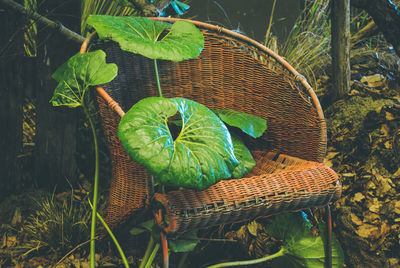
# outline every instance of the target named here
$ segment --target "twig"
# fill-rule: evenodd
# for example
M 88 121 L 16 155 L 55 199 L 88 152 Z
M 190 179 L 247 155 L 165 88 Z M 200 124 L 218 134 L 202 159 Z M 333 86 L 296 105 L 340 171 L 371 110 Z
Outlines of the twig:
M 39 13 L 28 10 L 23 6 L 11 0 L 0 0 L 0 4 L 8 8 L 8 9 L 16 11 L 21 14 L 27 16 L 25 17 L 31 18 L 42 24 L 47 26 L 52 29 L 58 32 L 64 36 L 69 40 L 71 40 L 78 43 L 82 43 L 85 39 L 84 37 L 73 31 L 65 27 L 60 23 L 57 23 L 39 14 Z
M 70 255 L 75 251 L 81 247 L 89 243 L 92 240 L 88 240 L 78 245 L 70 251 L 56 263 L 54 267 L 58 267 L 56 266 L 61 263 L 63 261 Z

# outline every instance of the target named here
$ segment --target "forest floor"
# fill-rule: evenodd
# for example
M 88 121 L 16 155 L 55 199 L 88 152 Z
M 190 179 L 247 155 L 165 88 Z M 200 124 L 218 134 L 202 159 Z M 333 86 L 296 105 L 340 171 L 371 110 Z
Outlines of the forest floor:
M 343 187 L 342 197 L 332 205 L 334 230 L 344 251 L 346 267 L 400 267 L 400 86 L 399 71 L 366 62 L 360 62 L 352 65 L 352 81 L 351 90 L 345 98 L 334 103 L 325 109 L 328 133 L 328 150 L 325 163 L 339 174 Z M 61 212 L 74 202 L 80 202 L 86 198 L 85 187 L 74 191 L 74 199 L 71 204 L 71 193 L 61 193 L 51 198 L 51 194 L 35 191 L 27 192 L 19 196 L 11 196 L 0 204 L 0 267 L 50 267 L 59 261 L 58 267 L 89 267 L 87 246 L 81 238 L 61 237 L 62 243 L 53 245 L 33 244 L 46 239 L 39 235 L 33 241 L 31 236 L 36 233 L 25 222 L 33 222 L 32 215 L 41 216 L 34 210 L 38 208 L 33 200 L 46 200 L 50 209 L 55 207 L 56 200 L 61 204 L 58 208 Z M 223 259 L 225 254 L 239 258 L 254 257 L 273 252 L 276 243 L 262 231 L 255 236 L 243 235 L 243 228 L 249 230 L 249 225 L 234 225 L 230 231 L 222 236 L 242 238 L 241 243 L 232 243 L 228 245 L 202 243 L 201 249 L 188 256 L 189 263 L 204 263 L 205 256 Z M 105 267 L 120 266 L 121 262 L 116 252 L 110 249 L 108 242 L 99 246 L 99 253 L 96 257 L 97 264 Z M 83 236 L 88 235 L 87 224 L 90 218 L 90 209 L 86 207 L 75 215 L 70 215 L 70 221 L 81 219 L 84 229 L 79 229 L 70 222 L 66 222 L 63 228 L 71 228 L 70 233 L 78 232 Z M 132 256 L 143 256 L 145 245 L 141 245 L 139 251 L 131 250 L 127 252 L 129 263 L 136 267 L 139 259 Z M 320 77 L 320 84 L 329 90 L 330 82 L 328 77 Z M 81 246 L 71 252 L 73 243 Z M 49 225 L 43 225 L 42 228 L 59 228 Z M 39 248 L 48 248 L 44 252 Z M 55 220 L 61 216 L 54 215 Z M 60 235 L 65 230 L 59 230 Z M 63 256 L 67 256 L 60 262 Z

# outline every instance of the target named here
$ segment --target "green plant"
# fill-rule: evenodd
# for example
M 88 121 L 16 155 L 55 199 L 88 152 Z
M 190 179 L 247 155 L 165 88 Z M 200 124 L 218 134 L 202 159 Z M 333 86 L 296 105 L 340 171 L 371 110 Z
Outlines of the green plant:
M 149 267 L 153 261 L 154 257 L 160 246 L 161 240 L 160 234 L 161 230 L 159 226 L 156 223 L 154 219 L 152 219 L 141 223 L 130 230 L 131 235 L 138 235 L 146 232 L 150 232 L 150 237 L 146 251 L 139 268 Z M 176 253 L 187 253 L 193 251 L 194 249 L 200 241 L 197 236 L 196 232 L 186 232 L 178 238 L 180 239 L 170 240 L 168 246 L 171 252 Z
M 208 268 L 230 267 L 242 265 L 249 265 L 267 261 L 271 261 L 273 267 L 324 267 L 325 263 L 325 253 L 324 245 L 326 241 L 326 225 L 322 223 L 318 224 L 320 235 L 316 236 L 312 234 L 310 227 L 306 219 L 300 213 L 288 213 L 275 216 L 270 224 L 267 224 L 266 227 L 268 234 L 283 241 L 282 247 L 277 253 L 254 260 L 223 263 L 211 266 Z M 344 256 L 338 240 L 333 236 L 333 242 L 332 263 L 333 267 L 342 267 L 344 262 Z
M 282 41 L 279 47 L 276 44 L 276 39 L 271 37 L 269 33 L 266 35 L 265 42 L 266 46 L 273 48 L 276 52 L 286 59 L 297 71 L 305 76 L 309 81 L 314 90 L 318 93 L 317 82 L 317 78 L 319 74 L 324 73 L 330 62 L 330 25 L 328 8 L 329 6 L 329 0 L 318 0 L 316 1 L 306 0 L 304 9 L 297 19 L 286 40 Z
M 88 33 L 89 29 L 86 21 L 90 15 L 100 15 L 123 16 L 131 16 L 138 15 L 134 7 L 129 1 L 125 0 L 83 0 L 81 7 L 82 12 L 81 17 L 81 32 L 84 36 Z
M 119 127 L 118 134 L 125 149 L 134 161 L 144 165 L 155 177 L 156 182 L 166 185 L 202 190 L 214 184 L 220 180 L 232 177 L 234 171 L 239 164 L 234 149 L 230 133 L 222 120 L 229 125 L 241 128 L 246 133 L 262 135 L 266 128 L 266 121 L 251 115 L 227 110 L 214 112 L 197 102 L 181 98 L 162 98 L 162 92 L 157 67 L 157 59 L 180 61 L 197 57 L 201 52 L 204 45 L 204 38 L 201 32 L 191 23 L 184 21 L 177 21 L 173 25 L 163 22 L 150 20 L 146 18 L 136 18 L 101 16 L 90 16 L 87 22 L 94 27 L 101 39 L 110 39 L 119 43 L 121 49 L 134 53 L 140 54 L 154 60 L 155 72 L 160 97 L 152 97 L 141 100 L 130 109 L 121 120 Z M 236 139 L 235 145 L 240 146 L 241 158 L 245 159 L 251 155 L 240 140 Z M 249 163 L 252 159 L 246 162 L 246 168 L 239 167 L 240 171 L 235 172 L 235 177 L 239 177 L 251 170 Z M 175 136 L 171 131 L 169 118 L 178 117 L 172 123 L 179 125 L 180 129 Z
M 250 153 L 239 138 L 232 139 L 227 127 L 221 120 L 234 127 L 238 127 L 253 137 L 261 136 L 266 128 L 266 120 L 242 113 L 228 110 L 215 111 L 219 116 L 201 104 L 191 100 L 180 98 L 163 98 L 157 67 L 157 59 L 180 61 L 198 56 L 203 48 L 204 40 L 202 33 L 191 23 L 184 21 L 178 21 L 172 25 L 164 22 L 154 21 L 144 18 L 101 16 L 90 16 L 86 22 L 95 28 L 101 39 L 111 39 L 119 43 L 121 48 L 130 52 L 144 55 L 154 60 L 156 78 L 160 97 L 145 98 L 134 105 L 122 118 L 119 127 L 118 134 L 125 148 L 133 160 L 142 164 L 154 175 L 159 184 L 202 190 L 219 181 L 233 176 L 239 178 L 250 171 L 255 163 Z M 105 53 L 100 50 L 93 52 L 75 55 L 52 75 L 59 83 L 51 100 L 54 106 L 82 107 L 88 119 L 92 130 L 96 153 L 95 158 L 96 163 L 94 183 L 91 236 L 91 266 L 94 267 L 95 237 L 95 227 L 98 184 L 98 158 L 97 139 L 92 118 L 85 103 L 86 93 L 89 86 L 107 83 L 116 76 L 117 70 L 115 64 L 105 64 Z M 180 129 L 175 137 L 170 130 L 170 123 L 177 125 Z M 149 257 L 150 261 L 156 253 L 155 246 Z M 179 120 L 169 121 L 175 116 Z M 237 158 L 243 160 L 240 165 Z
M 71 108 L 82 107 L 87 118 L 92 131 L 95 148 L 95 166 L 94 179 L 93 202 L 91 229 L 91 246 L 90 263 L 93 268 L 95 264 L 95 241 L 98 193 L 99 157 L 96 132 L 94 126 L 93 119 L 90 114 L 85 102 L 86 94 L 90 86 L 106 83 L 112 80 L 117 74 L 117 66 L 114 64 L 106 64 L 105 59 L 105 53 L 99 49 L 98 51 L 82 54 L 77 54 L 72 57 L 53 74 L 53 78 L 59 82 L 57 87 L 54 92 L 51 102 L 54 106 L 66 106 Z
M 57 200 L 54 196 L 44 195 L 33 200 L 36 206 L 36 210 L 27 220 L 23 226 L 23 230 L 29 239 L 27 242 L 20 246 L 20 250 L 24 251 L 23 255 L 26 255 L 33 251 L 40 250 L 60 256 L 65 254 L 77 245 L 85 242 L 90 232 L 89 226 L 90 224 L 90 208 L 88 204 L 74 198 L 73 191 L 63 201 Z

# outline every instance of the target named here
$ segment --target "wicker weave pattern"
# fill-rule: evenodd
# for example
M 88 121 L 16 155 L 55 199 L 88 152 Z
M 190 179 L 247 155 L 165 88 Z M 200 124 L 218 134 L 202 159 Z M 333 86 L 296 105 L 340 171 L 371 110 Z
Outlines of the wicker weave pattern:
M 333 171 L 321 164 L 326 150 L 326 133 L 324 117 L 318 101 L 311 87 L 292 67 L 276 54 L 252 40 L 224 29 L 210 25 L 195 22 L 205 35 L 205 47 L 199 58 L 176 63 L 168 61 L 159 61 L 159 70 L 164 97 L 183 97 L 195 100 L 212 109 L 232 109 L 256 115 L 267 120 L 268 129 L 261 138 L 255 140 L 250 138 L 246 141 L 255 157 L 257 164 L 249 178 L 232 181 L 224 181 L 202 192 L 183 190 L 165 194 L 156 194 L 156 199 L 165 207 L 165 211 L 172 220 L 166 230 L 171 233 L 228 222 L 238 221 L 286 211 L 324 205 L 336 195 L 341 194 L 337 176 Z M 150 195 L 149 176 L 143 167 L 130 161 L 123 149 L 116 135 L 119 118 L 107 105 L 104 100 L 98 98 L 100 114 L 102 118 L 105 132 L 108 138 L 113 164 L 113 174 L 108 209 L 106 219 L 112 226 L 122 222 L 137 211 L 148 208 Z M 140 56 L 121 51 L 117 45 L 108 43 L 101 46 L 106 52 L 108 61 L 116 63 L 119 67 L 119 73 L 116 79 L 104 86 L 105 91 L 126 111 L 141 98 L 158 95 L 153 61 Z M 170 22 L 174 19 L 162 19 Z
M 114 111 L 110 109 L 102 98 L 98 97 L 97 100 L 104 131 L 110 150 L 110 156 L 112 167 L 112 175 L 106 219 L 108 223 L 112 227 L 120 223 L 133 216 L 134 212 L 147 207 L 149 203 L 150 193 L 149 189 L 150 185 L 148 180 L 149 176 L 145 168 L 138 164 L 131 161 L 129 157 L 123 148 L 117 136 L 117 129 L 120 118 Z
M 265 215 L 271 215 L 286 211 L 293 211 L 327 204 L 333 196 L 340 194 L 337 186 L 338 178 L 335 172 L 322 164 L 303 160 L 284 155 L 277 155 L 273 153 L 266 154 L 253 152 L 264 165 L 274 173 L 258 175 L 250 174 L 250 177 L 237 180 L 222 181 L 201 192 L 186 190 L 172 191 L 166 194 L 155 194 L 156 199 L 162 203 L 169 220 L 168 227 L 164 222 L 160 222 L 166 232 L 170 234 L 175 234 L 216 225 L 243 221 Z M 325 184 L 312 183 L 317 178 L 324 178 Z

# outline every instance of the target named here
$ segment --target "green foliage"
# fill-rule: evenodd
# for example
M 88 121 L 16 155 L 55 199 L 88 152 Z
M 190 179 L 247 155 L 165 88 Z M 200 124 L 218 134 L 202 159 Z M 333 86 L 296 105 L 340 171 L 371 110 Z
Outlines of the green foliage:
M 250 173 L 253 168 L 256 164 L 250 152 L 243 142 L 240 138 L 240 137 L 234 134 L 231 135 L 235 155 L 239 162 L 239 165 L 235 168 L 233 172 L 233 176 L 235 179 L 239 179 L 243 177 L 245 174 Z
M 214 112 L 219 116 L 222 121 L 230 126 L 237 127 L 241 129 L 245 133 L 249 135 L 254 138 L 260 137 L 264 133 L 267 128 L 267 124 L 266 120 L 256 116 L 249 114 L 233 110 L 226 109 L 214 110 Z
M 297 213 L 287 213 L 275 216 L 272 223 L 266 226 L 268 234 L 277 238 L 283 240 L 283 245 L 284 255 L 272 261 L 276 267 L 316 267 L 314 268 L 324 267 L 325 261 L 325 250 L 324 245 L 326 242 L 326 228 L 324 224 L 319 224 L 320 236 L 314 236 L 311 232 L 302 216 Z M 333 267 L 342 267 L 344 262 L 344 258 L 342 250 L 338 241 L 333 234 L 332 259 Z
M 239 163 L 235 157 L 230 134 L 223 123 L 211 110 L 196 102 L 181 98 L 168 99 L 159 97 L 150 97 L 140 101 L 131 108 L 121 120 L 118 131 L 118 135 L 125 149 L 133 160 L 147 167 L 151 173 L 155 175 L 155 179 L 163 184 L 200 190 L 207 188 L 222 179 L 230 178 L 233 170 Z M 178 137 L 174 139 L 168 125 L 168 119 L 177 113 L 181 116 L 182 126 Z
M 114 1 L 120 5 L 126 7 L 134 8 L 134 5 L 130 2 L 127 0 L 112 0 Z
M 193 251 L 197 245 L 200 241 L 197 236 L 197 233 L 192 231 L 193 232 L 187 232 L 180 236 L 179 239 L 174 240 L 170 239 L 169 242 L 169 248 L 171 251 L 176 253 L 189 252 Z
M 188 252 L 195 250 L 194 249 L 200 241 L 197 236 L 196 232 L 187 232 L 182 235 L 177 239 L 169 239 L 168 242 L 169 249 L 173 252 L 177 253 Z M 152 238 L 160 244 L 160 235 L 161 229 L 156 223 L 154 219 L 152 219 L 141 223 L 137 226 L 133 227 L 130 231 L 130 235 L 138 235 L 147 232 L 149 232 Z
M 25 27 L 24 36 L 24 46 L 25 52 L 28 57 L 35 57 L 37 56 L 38 38 L 38 31 L 37 26 L 35 20 L 29 19 L 31 20 L 27 20 Z M 32 12 L 36 12 L 37 10 L 37 0 L 24 0 L 24 6 L 28 11 Z
M 138 235 L 143 233 L 147 231 L 148 232 L 157 240 L 161 239 L 159 234 L 161 230 L 157 224 L 156 223 L 154 219 L 151 219 L 144 222 L 142 222 L 137 226 L 133 227 L 130 231 L 130 234 L 133 235 Z
M 330 32 L 329 9 L 329 0 L 320 0 L 312 1 L 306 0 L 304 9 L 296 21 L 286 40 L 278 45 L 277 39 L 272 36 L 266 36 L 265 44 L 287 60 L 299 73 L 305 76 L 310 84 L 317 93 L 319 92 L 317 81 L 317 77 L 325 72 L 330 62 Z
M 93 52 L 82 54 L 78 53 L 72 57 L 65 63 L 53 74 L 53 78 L 59 82 L 57 87 L 54 92 L 51 102 L 54 106 L 59 106 L 64 105 L 72 108 L 80 106 L 83 106 L 85 94 L 89 86 L 92 86 L 106 83 L 114 79 L 117 74 L 117 66 L 114 64 L 106 64 L 105 59 L 105 52 L 98 50 Z
M 84 37 L 89 30 L 89 28 L 86 22 L 89 15 L 100 15 L 123 16 L 137 16 L 139 13 L 128 0 L 82 0 L 81 11 L 82 9 L 81 16 L 81 32 Z
M 184 21 L 177 21 L 171 27 L 171 24 L 159 21 L 155 21 L 142 17 L 118 17 L 93 15 L 88 18 L 87 23 L 95 28 L 98 34 L 101 39 L 111 39 L 119 44 L 122 49 L 127 51 L 145 56 L 152 59 L 159 59 L 177 61 L 175 62 L 197 57 L 201 52 L 204 46 L 204 38 L 201 32 L 191 23 Z M 161 36 L 164 32 L 168 32 L 165 36 Z
M 74 199 L 72 192 L 67 198 L 61 201 L 47 195 L 33 200 L 37 207 L 35 211 L 27 220 L 24 224 L 23 228 L 30 241 L 20 246 L 29 252 L 33 249 L 46 251 L 50 253 L 55 253 L 61 256 L 79 244 L 85 242 L 89 236 L 89 229 L 91 210 L 87 203 Z

